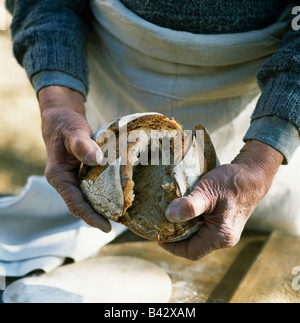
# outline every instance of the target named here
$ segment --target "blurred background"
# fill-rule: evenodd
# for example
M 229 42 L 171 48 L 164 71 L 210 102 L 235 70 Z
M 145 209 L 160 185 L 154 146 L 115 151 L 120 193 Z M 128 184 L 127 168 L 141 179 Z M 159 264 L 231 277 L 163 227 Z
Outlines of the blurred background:
M 6 10 L 0 31 L 0 117 L 0 194 L 19 194 L 26 183 L 27 179 L 30 175 L 43 175 L 46 162 L 46 152 L 43 141 L 41 131 L 41 124 L 38 104 L 35 93 L 22 67 L 16 61 L 12 53 L 12 44 L 9 27 L 11 20 L 11 16 Z

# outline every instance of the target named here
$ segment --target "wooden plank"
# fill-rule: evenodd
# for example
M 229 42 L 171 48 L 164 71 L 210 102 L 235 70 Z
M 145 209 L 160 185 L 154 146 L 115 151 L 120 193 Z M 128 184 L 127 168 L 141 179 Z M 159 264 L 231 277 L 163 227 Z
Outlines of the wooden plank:
M 274 231 L 270 237 L 251 268 L 238 287 L 230 301 L 232 303 L 300 303 L 300 237 L 294 236 Z

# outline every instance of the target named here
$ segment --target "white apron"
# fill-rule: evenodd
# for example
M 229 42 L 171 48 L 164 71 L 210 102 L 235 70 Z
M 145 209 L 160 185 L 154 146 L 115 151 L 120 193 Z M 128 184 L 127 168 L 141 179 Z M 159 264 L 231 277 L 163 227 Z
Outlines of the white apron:
M 250 124 L 250 118 L 260 93 L 256 78 L 257 72 L 268 57 L 273 54 L 287 27 L 286 19 L 290 12 L 289 8 L 275 24 L 261 30 L 235 34 L 215 35 L 202 35 L 163 28 L 146 21 L 129 10 L 119 0 L 91 0 L 91 6 L 95 17 L 94 30 L 89 41 L 88 56 L 90 71 L 90 91 L 87 102 L 88 119 L 94 130 L 124 115 L 140 112 L 159 112 L 174 118 L 183 124 L 185 129 L 192 129 L 195 125 L 200 123 L 208 129 L 221 163 L 230 163 L 244 144 L 242 140 Z M 300 152 L 299 148 L 289 165 L 281 167 L 268 194 L 260 204 L 246 226 L 268 230 L 277 229 L 300 235 L 300 177 L 299 172 Z

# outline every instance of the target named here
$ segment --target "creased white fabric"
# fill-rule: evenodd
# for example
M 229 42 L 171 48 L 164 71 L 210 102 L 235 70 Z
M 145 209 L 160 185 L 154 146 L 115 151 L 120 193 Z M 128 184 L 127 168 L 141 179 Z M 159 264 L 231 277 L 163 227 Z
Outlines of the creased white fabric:
M 43 176 L 31 176 L 21 196 L 5 197 L 0 199 L 0 265 L 5 272 L 7 276 L 22 276 L 33 270 L 41 269 L 47 272 L 61 264 L 66 257 L 79 261 L 89 257 L 96 253 L 101 247 L 111 241 L 119 234 L 125 230 L 124 226 L 113 223 L 113 230 L 108 234 L 87 225 L 81 220 L 74 217 L 70 214 L 64 202 L 57 192 L 49 185 Z

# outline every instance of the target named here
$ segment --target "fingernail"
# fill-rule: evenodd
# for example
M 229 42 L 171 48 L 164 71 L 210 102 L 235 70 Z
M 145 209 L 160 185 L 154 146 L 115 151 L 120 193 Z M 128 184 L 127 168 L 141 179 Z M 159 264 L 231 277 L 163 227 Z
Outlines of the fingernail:
M 110 222 L 109 222 L 100 215 L 96 213 L 94 213 L 89 216 L 91 217 L 89 217 L 92 222 L 92 224 L 93 226 L 98 228 L 106 233 L 109 233 L 111 230 L 112 229 L 111 226 Z
M 91 166 L 95 166 L 100 164 L 101 163 L 103 159 L 103 155 L 101 149 L 97 149 L 99 150 L 93 150 L 88 153 L 84 158 L 87 164 L 87 165 Z
M 106 223 L 102 223 L 102 225 L 100 229 L 106 233 L 109 233 L 111 230 L 112 229 L 110 224 L 109 224 L 105 222 Z
M 165 215 L 168 220 L 172 222 L 181 222 L 182 220 L 182 218 L 180 214 L 180 209 L 178 205 L 169 205 L 166 210 Z

